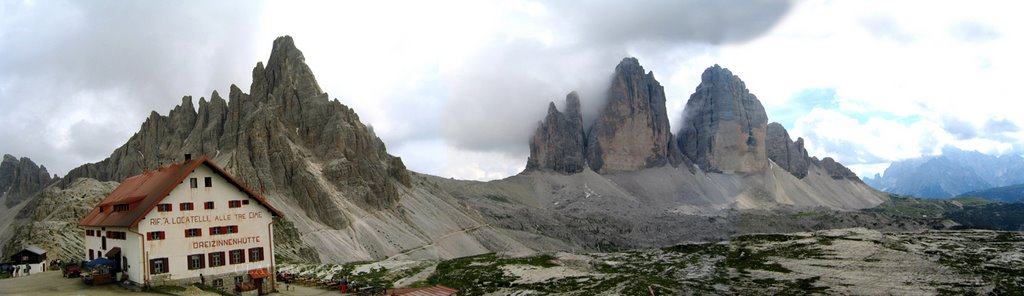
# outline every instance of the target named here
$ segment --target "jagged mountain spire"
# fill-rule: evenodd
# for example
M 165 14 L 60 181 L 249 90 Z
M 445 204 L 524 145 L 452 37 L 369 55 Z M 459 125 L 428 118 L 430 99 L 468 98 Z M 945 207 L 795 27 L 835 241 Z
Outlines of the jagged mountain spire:
M 668 144 L 671 139 L 665 101 L 664 89 L 651 72 L 646 73 L 636 58 L 625 58 L 617 65 L 608 94 L 608 103 L 599 115 L 587 134 L 586 154 L 589 166 L 594 170 L 601 173 L 632 171 L 666 164 L 668 159 Z
M 584 149 L 584 138 L 582 116 L 580 109 L 580 100 L 577 92 L 571 92 L 566 97 L 566 113 L 559 112 L 557 108 L 553 102 L 549 104 L 548 112 L 544 121 L 540 123 L 530 143 L 530 156 L 527 162 L 526 170 L 550 170 L 569 174 L 581 172 L 585 168 Z
M 360 121 L 353 109 L 331 100 L 321 89 L 291 37 L 284 36 L 276 39 L 267 64 L 259 63 L 254 67 L 251 94 L 246 94 L 235 85 L 230 86 L 228 103 L 215 91 L 208 100 L 200 98 L 198 113 L 187 95 L 166 117 L 153 112 L 135 135 L 103 161 L 78 167 L 68 173 L 66 185 L 76 177 L 89 177 L 105 181 L 119 181 L 148 169 L 180 161 L 183 154 L 207 155 L 252 188 L 289 198 L 310 217 L 330 227 L 345 228 L 349 223 L 335 199 L 338 191 L 354 202 L 369 209 L 392 208 L 399 200 L 398 186 L 411 186 L 410 176 L 400 158 L 389 155 L 383 143 Z
M 765 138 L 767 118 L 764 108 L 754 95 L 749 92 L 744 82 L 727 69 L 715 65 L 706 69 L 701 76 L 701 82 L 686 104 L 678 141 L 683 154 L 706 171 L 739 172 L 750 172 L 760 170 L 767 166 L 768 161 L 765 150 Z

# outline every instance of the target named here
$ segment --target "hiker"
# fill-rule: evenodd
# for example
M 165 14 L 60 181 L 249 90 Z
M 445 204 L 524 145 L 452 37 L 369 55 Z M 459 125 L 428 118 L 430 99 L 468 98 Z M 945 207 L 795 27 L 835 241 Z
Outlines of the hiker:
M 200 274 L 201 284 L 201 285 L 205 286 L 206 285 L 205 282 L 205 278 L 203 274 Z
M 15 264 L 14 269 L 13 277 L 18 277 L 20 275 L 20 271 L 21 267 L 20 265 L 16 265 Z
M 348 283 L 348 278 L 346 275 L 341 281 L 340 290 L 341 288 L 341 293 L 343 294 L 347 293 Z
M 26 263 L 25 265 L 26 269 L 26 271 L 25 275 L 30 275 L 31 267 L 32 266 Z

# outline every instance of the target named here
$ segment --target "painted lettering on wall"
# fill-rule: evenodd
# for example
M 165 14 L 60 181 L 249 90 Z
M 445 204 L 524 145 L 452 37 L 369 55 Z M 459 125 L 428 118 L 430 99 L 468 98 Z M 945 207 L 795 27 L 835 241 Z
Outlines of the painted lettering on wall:
M 258 212 L 247 212 L 249 213 L 210 215 L 196 215 L 172 217 L 157 217 L 148 219 L 150 225 L 175 225 L 197 223 L 222 222 L 234 221 L 250 219 L 258 219 L 262 218 L 262 213 Z
M 248 237 L 229 238 L 213 240 L 193 242 L 192 247 L 193 249 L 208 248 L 212 248 L 222 246 L 230 246 L 243 244 L 260 243 L 260 236 L 250 236 Z

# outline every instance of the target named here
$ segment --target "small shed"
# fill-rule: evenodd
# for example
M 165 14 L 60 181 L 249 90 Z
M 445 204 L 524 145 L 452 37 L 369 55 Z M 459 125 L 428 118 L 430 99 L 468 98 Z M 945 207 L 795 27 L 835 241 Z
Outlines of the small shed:
M 41 248 L 34 246 L 29 246 L 16 253 L 10 257 L 11 261 L 16 264 L 33 264 L 47 261 L 47 251 Z

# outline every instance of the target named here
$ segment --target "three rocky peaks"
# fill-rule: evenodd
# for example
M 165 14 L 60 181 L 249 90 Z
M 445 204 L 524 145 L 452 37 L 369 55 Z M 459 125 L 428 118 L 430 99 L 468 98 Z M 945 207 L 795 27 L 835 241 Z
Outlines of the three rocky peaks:
M 717 65 L 707 68 L 701 76 L 701 82 L 687 102 L 683 113 L 682 126 L 675 135 L 670 131 L 664 88 L 654 77 L 653 72 L 646 72 L 636 58 L 625 58 L 617 65 L 607 96 L 607 104 L 586 131 L 580 110 L 580 98 L 574 91 L 566 97 L 566 113 L 560 112 L 552 101 L 549 105 L 547 116 L 539 125 L 530 143 L 530 155 L 526 167 L 527 171 L 552 171 L 567 174 L 579 173 L 588 167 L 597 173 L 608 174 L 634 171 L 666 165 L 696 167 L 706 172 L 743 173 L 762 171 L 770 165 L 769 160 L 802 180 L 807 174 L 810 165 L 820 166 L 834 179 L 860 180 L 853 172 L 830 158 L 818 159 L 807 154 L 802 137 L 793 142 L 782 124 L 769 123 L 765 110 L 760 102 L 746 87 L 744 82 L 730 71 Z

